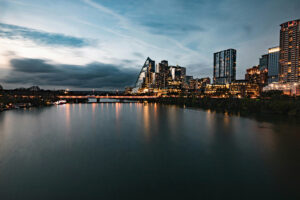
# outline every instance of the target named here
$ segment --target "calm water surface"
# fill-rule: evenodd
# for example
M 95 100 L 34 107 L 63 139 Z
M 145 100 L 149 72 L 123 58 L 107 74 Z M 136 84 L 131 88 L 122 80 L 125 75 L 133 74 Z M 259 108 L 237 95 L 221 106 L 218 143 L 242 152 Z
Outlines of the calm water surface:
M 300 126 L 297 121 L 265 119 L 260 121 L 236 116 L 230 116 L 201 110 L 185 109 L 174 106 L 132 103 L 125 104 L 117 103 L 104 103 L 100 104 L 70 104 L 46 108 L 26 110 L 17 110 L 0 113 L 0 200 L 13 199 L 52 199 L 160 199 L 300 199 L 300 140 Z

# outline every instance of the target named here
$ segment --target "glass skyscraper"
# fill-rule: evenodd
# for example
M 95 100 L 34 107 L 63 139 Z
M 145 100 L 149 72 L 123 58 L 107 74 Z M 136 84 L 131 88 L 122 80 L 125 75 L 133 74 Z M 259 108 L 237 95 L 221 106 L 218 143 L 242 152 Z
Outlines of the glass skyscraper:
M 279 69 L 280 71 L 279 64 L 279 59 L 280 49 L 279 47 L 275 47 L 273 48 L 269 48 L 268 55 L 268 83 L 277 82 L 279 81 L 278 76 L 279 78 Z
M 236 80 L 236 50 L 234 49 L 229 49 L 227 50 L 226 50 L 214 53 L 214 66 L 213 83 L 216 84 L 227 84 L 231 83 Z

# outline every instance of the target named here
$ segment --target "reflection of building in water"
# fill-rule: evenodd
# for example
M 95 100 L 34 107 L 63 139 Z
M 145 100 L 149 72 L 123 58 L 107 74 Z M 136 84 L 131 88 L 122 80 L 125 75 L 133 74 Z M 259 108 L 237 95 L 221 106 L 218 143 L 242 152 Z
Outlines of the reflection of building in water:
M 149 110 L 149 106 L 148 104 L 144 104 L 143 109 L 143 114 L 144 130 L 145 136 L 147 140 L 150 138 L 150 121 Z

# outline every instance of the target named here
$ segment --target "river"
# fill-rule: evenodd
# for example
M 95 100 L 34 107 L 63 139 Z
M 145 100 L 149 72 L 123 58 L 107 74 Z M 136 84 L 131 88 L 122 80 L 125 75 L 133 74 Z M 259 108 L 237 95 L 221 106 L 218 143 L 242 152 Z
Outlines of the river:
M 271 116 L 254 119 L 200 110 L 167 105 L 134 103 L 100 103 L 98 104 L 70 104 L 41 108 L 33 108 L 26 110 L 13 110 L 0 113 L 0 199 L 41 199 L 45 200 L 68 199 L 203 199 L 300 199 L 299 185 L 300 175 L 300 124 L 295 120 L 279 119 Z

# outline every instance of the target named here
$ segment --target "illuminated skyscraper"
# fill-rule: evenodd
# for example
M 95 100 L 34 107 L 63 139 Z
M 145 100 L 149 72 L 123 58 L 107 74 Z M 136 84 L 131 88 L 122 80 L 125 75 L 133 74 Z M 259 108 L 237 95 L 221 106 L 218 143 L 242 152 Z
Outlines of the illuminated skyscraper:
M 277 82 L 278 82 L 279 70 L 280 70 L 279 65 L 279 59 L 280 49 L 279 47 L 275 47 L 273 48 L 269 48 L 268 55 L 268 83 Z
M 236 50 L 234 49 L 230 49 L 215 53 L 214 54 L 214 69 L 213 80 L 214 84 L 225 84 L 232 83 L 236 78 Z
M 140 72 L 135 86 L 134 91 L 136 91 L 141 88 L 145 87 L 149 87 L 151 85 L 153 81 L 153 74 L 155 71 L 155 61 L 150 59 L 149 57 L 148 57 L 145 62 Z
M 280 81 L 284 83 L 289 82 L 296 82 L 300 81 L 300 26 L 300 19 L 282 23 L 281 25 L 280 36 L 280 60 L 279 58 L 280 66 Z

